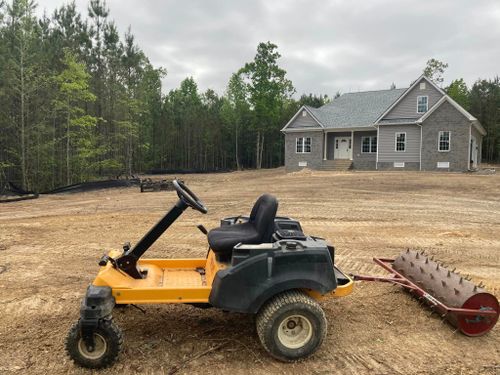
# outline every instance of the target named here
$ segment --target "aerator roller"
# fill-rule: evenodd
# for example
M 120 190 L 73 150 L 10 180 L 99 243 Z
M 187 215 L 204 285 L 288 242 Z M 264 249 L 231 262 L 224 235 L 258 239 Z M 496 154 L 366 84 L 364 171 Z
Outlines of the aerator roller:
M 390 277 L 383 277 L 359 275 L 353 275 L 354 280 L 387 282 L 401 286 L 418 298 L 423 300 L 432 309 L 440 314 L 453 326 L 467 336 L 479 336 L 483 335 L 492 329 L 498 320 L 500 311 L 499 303 L 496 297 L 485 290 L 482 284 L 476 285 L 468 278 L 456 273 L 455 269 L 450 270 L 426 255 L 422 252 L 408 250 L 395 259 L 373 258 L 374 262 L 392 274 Z

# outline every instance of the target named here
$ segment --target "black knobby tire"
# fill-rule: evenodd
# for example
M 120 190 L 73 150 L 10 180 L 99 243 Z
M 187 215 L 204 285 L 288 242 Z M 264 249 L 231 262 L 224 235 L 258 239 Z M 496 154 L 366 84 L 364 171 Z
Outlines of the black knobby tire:
M 278 295 L 269 300 L 259 311 L 256 318 L 256 327 L 259 338 L 264 348 L 274 357 L 285 362 L 289 362 L 309 356 L 320 347 L 327 333 L 327 323 L 325 315 L 319 304 L 307 294 L 296 290 L 291 290 Z
M 106 319 L 100 321 L 98 326 L 94 334 L 94 339 L 96 343 L 96 349 L 92 352 L 88 352 L 83 341 L 81 334 L 80 320 L 71 327 L 66 339 L 66 350 L 69 356 L 76 364 L 86 368 L 100 369 L 108 367 L 115 362 L 122 348 L 123 343 L 123 339 L 121 331 L 115 323 L 110 319 Z

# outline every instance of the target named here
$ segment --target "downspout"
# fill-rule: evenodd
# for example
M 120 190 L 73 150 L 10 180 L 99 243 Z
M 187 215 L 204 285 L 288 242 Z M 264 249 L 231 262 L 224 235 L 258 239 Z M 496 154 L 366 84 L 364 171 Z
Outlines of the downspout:
M 327 134 L 328 134 L 325 130 L 324 132 L 324 151 L 323 160 L 326 161 L 327 159 Z
M 353 161 L 353 156 L 354 140 L 354 132 L 355 131 L 351 130 L 351 141 L 350 156 L 350 160 Z
M 377 145 L 376 162 L 376 170 L 378 170 L 378 166 L 379 152 L 379 127 L 380 126 L 376 125 L 377 129 Z
M 420 125 L 420 147 L 419 164 L 419 171 L 423 170 L 422 169 L 422 139 L 423 141 L 422 132 L 422 126 L 421 124 L 417 124 L 419 127 Z
M 469 172 L 470 168 L 471 152 L 471 133 L 472 123 L 470 123 L 469 128 L 469 137 L 468 146 L 467 163 L 467 169 Z

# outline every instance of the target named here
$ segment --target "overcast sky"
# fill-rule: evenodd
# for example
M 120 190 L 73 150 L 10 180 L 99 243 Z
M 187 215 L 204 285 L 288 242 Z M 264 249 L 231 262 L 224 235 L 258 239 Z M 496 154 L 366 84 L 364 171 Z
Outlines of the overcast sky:
M 193 76 L 201 89 L 212 88 L 222 94 L 230 76 L 246 62 L 252 60 L 259 42 L 269 40 L 278 45 L 281 54 L 280 65 L 286 69 L 298 93 L 324 93 L 332 95 L 338 90 L 345 92 L 388 88 L 393 81 L 397 87 L 405 87 L 420 74 L 428 59 L 434 57 L 449 64 L 445 77 L 445 84 L 455 78 L 463 77 L 469 85 L 479 78 L 490 78 L 500 74 L 500 0 L 442 0 L 438 1 L 374 0 L 291 1 L 265 0 L 190 1 L 142 0 L 107 0 L 111 15 L 122 34 L 130 24 L 138 43 L 154 66 L 162 66 L 169 72 L 164 81 L 164 92 L 174 88 L 187 76 Z M 59 0 L 39 0 L 38 12 L 43 14 L 44 8 L 49 13 L 67 1 Z M 76 0 L 79 10 L 86 14 L 88 0 Z

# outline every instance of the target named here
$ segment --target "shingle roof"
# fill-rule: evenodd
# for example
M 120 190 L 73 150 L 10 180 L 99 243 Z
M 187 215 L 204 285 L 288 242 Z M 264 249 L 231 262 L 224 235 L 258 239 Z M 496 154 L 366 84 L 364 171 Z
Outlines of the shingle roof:
M 406 87 L 401 89 L 395 89 L 349 93 L 344 94 L 325 105 L 319 108 L 306 107 L 321 123 L 326 128 L 336 128 L 367 127 L 373 125 L 379 116 L 406 91 Z

